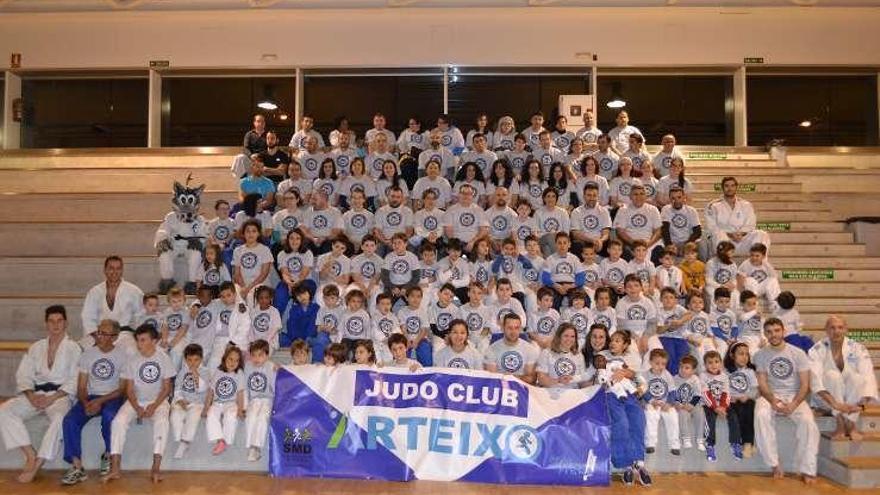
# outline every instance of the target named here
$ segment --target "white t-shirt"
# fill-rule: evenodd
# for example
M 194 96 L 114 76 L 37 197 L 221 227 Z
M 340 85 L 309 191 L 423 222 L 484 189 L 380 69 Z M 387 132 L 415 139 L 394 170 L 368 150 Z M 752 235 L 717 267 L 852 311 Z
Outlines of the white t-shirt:
M 165 380 L 175 376 L 177 371 L 173 367 L 172 361 L 163 350 L 156 348 L 152 356 L 145 356 L 138 352 L 128 358 L 127 365 L 123 370 L 121 378 L 133 381 L 135 394 L 139 404 L 144 405 L 154 402 L 158 398 Z
M 241 268 L 242 277 L 246 285 L 250 285 L 257 277 L 265 264 L 272 264 L 273 258 L 270 249 L 263 244 L 257 243 L 253 248 L 246 245 L 240 245 L 234 249 L 232 265 L 237 266 Z
M 351 339 L 356 340 L 370 338 L 371 330 L 371 320 L 369 315 L 363 308 L 354 312 L 346 310 L 343 314 L 338 326 L 341 339 Z
M 392 251 L 385 256 L 383 269 L 389 270 L 390 282 L 395 285 L 403 285 L 409 283 L 412 275 L 412 271 L 418 269 L 420 265 L 418 258 L 412 253 L 408 251 L 401 255 L 399 255 Z
M 246 389 L 246 385 L 245 376 L 243 371 L 228 372 L 217 369 L 213 371 L 211 378 L 211 387 L 213 391 L 213 402 L 219 404 L 235 403 L 238 392 L 244 393 Z
M 435 352 L 433 358 L 433 366 L 443 368 L 481 370 L 483 369 L 483 357 L 481 353 L 471 345 L 467 344 L 461 352 L 455 352 L 451 346 L 446 346 Z
M 613 224 L 615 229 L 623 229 L 633 240 L 642 240 L 646 241 L 651 238 L 654 230 L 661 228 L 662 224 L 660 214 L 656 207 L 650 204 L 646 203 L 640 207 L 628 206 L 620 208 L 614 220 Z
M 130 356 L 122 346 L 116 346 L 108 352 L 101 351 L 96 345 L 87 349 L 81 354 L 79 362 L 79 373 L 88 375 L 87 390 L 88 395 L 99 396 L 111 393 L 119 389 L 119 381 L 123 370 Z
M 591 367 L 589 370 L 585 364 L 583 355 L 579 353 L 575 354 L 568 352 L 559 353 L 549 349 L 543 349 L 541 352 L 537 362 L 536 370 L 549 376 L 554 379 L 557 379 L 564 376 L 569 376 L 573 377 L 572 381 L 567 384 L 559 384 L 554 388 L 561 388 L 574 389 L 579 388 L 579 384 L 587 381 L 593 376 L 594 372 Z
M 634 337 L 640 337 L 651 326 L 657 322 L 657 314 L 655 305 L 650 299 L 642 295 L 639 299 L 634 301 L 630 300 L 629 296 L 622 297 L 617 303 L 615 310 L 617 317 L 617 324 L 619 329 L 630 331 Z
M 684 205 L 679 209 L 675 209 L 671 204 L 667 204 L 662 208 L 661 215 L 661 222 L 669 222 L 669 230 L 671 239 L 673 243 L 678 244 L 686 242 L 691 236 L 693 228 L 701 225 L 698 212 L 692 207 L 688 205 Z
M 278 265 L 279 269 L 286 268 L 293 277 L 298 277 L 304 268 L 313 268 L 314 264 L 314 258 L 312 252 L 307 250 L 304 252 L 292 252 L 288 253 L 284 251 L 279 252 L 278 257 Z
M 349 209 L 342 216 L 345 234 L 351 240 L 355 242 L 361 242 L 364 236 L 372 232 L 374 225 L 374 214 L 368 210 L 364 209 L 357 211 L 353 209 Z
M 574 209 L 571 213 L 571 231 L 581 231 L 591 239 L 600 239 L 603 229 L 610 229 L 612 225 L 610 214 L 607 208 L 597 203 L 595 207 L 590 208 L 584 204 Z
M 389 205 L 385 205 L 378 209 L 374 217 L 376 226 L 382 233 L 385 237 L 389 238 L 396 233 L 406 233 L 407 228 L 411 226 L 413 222 L 413 212 L 409 207 L 402 205 L 395 207 Z
M 318 151 L 311 153 L 304 149 L 301 149 L 295 156 L 295 160 L 301 165 L 302 175 L 304 179 L 312 181 L 318 177 L 320 167 L 325 157 L 325 153 Z
M 534 216 L 538 231 L 538 235 L 542 236 L 548 234 L 554 234 L 560 232 L 568 232 L 570 229 L 570 218 L 568 212 L 563 208 L 556 206 L 549 210 L 545 207 L 541 207 L 534 212 Z
M 506 340 L 502 338 L 489 346 L 484 357 L 484 363 L 487 364 L 491 363 L 496 365 L 498 372 L 503 374 L 522 375 L 526 367 L 537 363 L 539 355 L 539 349 L 535 344 L 519 339 L 512 345 L 508 344 Z
M 484 211 L 478 205 L 474 204 L 467 206 L 460 204 L 455 204 L 447 210 L 444 224 L 452 228 L 453 236 L 466 243 L 470 241 L 478 235 L 480 227 L 488 227 L 488 222 Z
M 311 234 L 319 238 L 325 238 L 331 235 L 333 229 L 343 230 L 342 215 L 339 210 L 334 207 L 328 207 L 321 210 L 316 210 L 310 207 L 305 216 L 306 224 Z

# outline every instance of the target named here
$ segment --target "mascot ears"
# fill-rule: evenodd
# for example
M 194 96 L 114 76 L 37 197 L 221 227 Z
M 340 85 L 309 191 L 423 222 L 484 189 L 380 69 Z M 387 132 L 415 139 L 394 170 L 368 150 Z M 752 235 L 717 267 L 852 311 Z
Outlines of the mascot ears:
M 176 197 L 186 193 L 193 194 L 199 197 L 205 188 L 205 185 L 203 184 L 193 189 L 192 188 L 188 188 L 176 181 L 174 183 L 174 194 Z

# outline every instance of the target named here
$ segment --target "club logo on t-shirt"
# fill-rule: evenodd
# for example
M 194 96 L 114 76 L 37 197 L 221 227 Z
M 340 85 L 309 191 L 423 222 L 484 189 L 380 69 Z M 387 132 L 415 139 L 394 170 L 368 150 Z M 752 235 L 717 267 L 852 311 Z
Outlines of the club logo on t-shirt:
M 367 279 L 372 279 L 376 274 L 376 265 L 371 261 L 367 261 L 362 264 L 360 270 L 363 277 Z
M 747 392 L 748 388 L 748 379 L 745 373 L 741 371 L 735 371 L 729 375 L 729 383 L 731 390 L 739 394 L 743 394 Z
M 513 259 L 509 257 L 504 257 L 500 266 L 502 273 L 509 274 L 513 272 L 515 267 Z
M 571 315 L 570 321 L 572 325 L 574 325 L 578 333 L 582 333 L 588 330 L 588 322 L 587 317 L 580 313 L 575 313 Z
M 560 224 L 558 220 L 554 218 L 546 218 L 543 223 L 544 230 L 547 232 L 555 232 L 559 230 Z
M 448 330 L 450 324 L 453 319 L 453 315 L 449 313 L 440 313 L 437 317 L 437 326 L 440 331 L 444 331 Z
M 225 309 L 220 312 L 220 320 L 223 325 L 228 325 L 229 323 L 229 319 L 231 314 L 231 310 Z
M 618 191 L 620 196 L 626 197 L 630 195 L 632 188 L 632 184 L 627 182 L 622 182 L 618 187 Z
M 422 143 L 423 139 L 423 135 L 416 133 L 412 133 L 411 132 L 410 137 L 411 142 L 416 143 Z
M 539 275 L 537 270 L 533 269 L 528 269 L 524 271 L 523 275 L 525 279 L 529 282 L 536 282 L 538 279 Z
M 262 312 L 255 316 L 253 321 L 253 325 L 256 331 L 262 333 L 268 331 L 271 319 L 270 314 Z
M 729 333 L 733 326 L 733 321 L 731 317 L 725 314 L 721 314 L 716 317 L 716 322 L 719 328 L 725 333 Z
M 467 227 L 474 225 L 475 221 L 475 217 L 472 213 L 468 212 L 463 212 L 459 218 L 459 222 L 462 226 Z
M 725 268 L 721 268 L 716 271 L 714 277 L 716 282 L 720 284 L 726 284 L 731 281 L 732 277 L 731 271 Z
M 294 274 L 298 274 L 303 268 L 303 262 L 299 257 L 295 256 L 290 256 L 287 260 L 286 264 L 288 271 Z
M 214 268 L 211 268 L 205 272 L 204 281 L 206 285 L 219 285 L 221 281 L 221 276 L 220 271 Z
M 724 383 L 719 380 L 710 380 L 707 385 L 708 391 L 709 389 L 710 394 L 714 399 L 719 400 L 724 392 Z
M 790 378 L 793 375 L 794 369 L 793 363 L 786 357 L 781 356 L 772 359 L 769 364 L 769 371 L 772 376 L 778 379 L 783 380 Z
M 318 229 L 325 229 L 329 226 L 329 221 L 327 217 L 323 215 L 317 215 L 313 217 L 312 225 L 313 223 L 313 228 Z
M 110 359 L 104 358 L 99 358 L 93 363 L 91 371 L 92 376 L 101 381 L 106 381 L 112 378 L 115 372 L 115 365 Z
M 331 270 L 336 277 L 340 276 L 342 272 L 342 266 L 340 262 L 336 261 L 334 261 L 331 266 Z
M 241 257 L 241 263 L 242 267 L 249 270 L 255 268 L 258 263 L 258 257 L 255 253 L 251 252 L 244 252 Z
M 656 189 L 652 182 L 645 182 L 644 186 L 646 193 L 646 194 L 649 198 L 653 198 L 656 194 Z
M 526 238 L 532 235 L 532 230 L 528 225 L 523 225 L 517 228 L 517 238 L 521 241 L 525 241 Z
M 641 228 L 645 227 L 648 223 L 647 217 L 643 214 L 637 213 L 630 218 L 630 223 L 633 227 L 637 228 Z
M 364 321 L 362 317 L 356 316 L 349 319 L 346 323 L 346 329 L 349 334 L 355 336 L 361 335 L 364 331 Z
M 594 319 L 594 324 L 599 324 L 604 325 L 606 329 L 611 329 L 611 325 L 612 321 L 607 315 L 601 314 L 597 314 Z
M 624 273 L 620 268 L 614 267 L 609 269 L 607 273 L 607 279 L 610 283 L 615 284 L 620 284 L 624 279 Z
M 391 335 L 393 328 L 393 322 L 387 318 L 383 318 L 379 321 L 377 326 L 379 330 L 386 338 Z
M 587 231 L 592 231 L 596 230 L 599 226 L 599 218 L 594 215 L 586 215 L 583 219 L 583 225 Z
M 146 384 L 151 384 L 156 382 L 160 379 L 161 373 L 161 369 L 158 363 L 154 361 L 148 361 L 141 364 L 138 371 L 138 375 L 141 381 Z
M 448 134 L 444 134 L 441 139 L 441 141 L 442 145 L 447 147 L 451 145 L 452 143 L 452 136 Z
M 287 231 L 293 230 L 298 227 L 298 219 L 292 215 L 288 215 L 282 220 L 281 224 L 283 228 Z
M 392 211 L 387 214 L 386 220 L 389 226 L 399 226 L 402 222 L 402 216 L 398 211 Z
M 323 324 L 331 328 L 332 329 L 336 329 L 337 325 L 338 325 L 338 321 L 336 317 L 333 313 L 328 313 L 324 315 L 322 320 Z
M 507 230 L 509 223 L 507 217 L 502 215 L 498 215 L 492 219 L 492 223 L 493 229 L 497 232 L 503 232 Z
M 481 170 L 485 170 L 487 166 L 487 162 L 485 158 L 481 157 L 479 157 L 475 159 L 475 163 Z
M 634 304 L 629 307 L 626 312 L 627 319 L 632 320 L 645 320 L 647 316 L 647 310 L 642 306 L 638 304 Z
M 689 330 L 693 333 L 702 335 L 706 335 L 708 331 L 708 326 L 706 321 L 704 318 L 696 317 L 689 322 Z
M 447 363 L 447 368 L 462 369 L 470 369 L 470 367 L 465 359 L 458 357 L 452 357 Z
M 542 156 L 541 159 L 541 163 L 546 166 L 547 166 L 551 165 L 553 161 L 553 157 L 552 156 L 549 152 L 545 152 Z
M 558 377 L 567 376 L 574 376 L 576 370 L 576 366 L 572 360 L 566 357 L 561 357 L 555 361 L 554 365 L 554 369 Z
M 563 275 L 571 275 L 574 271 L 573 267 L 570 262 L 563 261 L 556 265 L 555 273 Z
M 525 157 L 521 157 L 517 156 L 519 157 L 515 157 L 511 160 L 511 164 L 514 169 L 521 169 L 524 167 L 525 163 Z
M 183 379 L 182 386 L 182 390 L 188 393 L 192 393 L 196 392 L 196 378 L 192 372 L 187 372 Z
M 166 319 L 166 325 L 168 326 L 168 330 L 172 332 L 176 332 L 181 328 L 183 323 L 183 319 L 182 315 L 174 313 L 176 314 L 170 314 Z
M 475 332 L 481 331 L 483 327 L 483 319 L 481 315 L 477 313 L 471 313 L 466 317 L 466 321 L 469 331 Z
M 211 324 L 213 320 L 213 316 L 211 311 L 207 309 L 202 309 L 198 314 L 196 318 L 196 324 L 197 328 L 201 329 L 205 329 Z
M 250 391 L 256 393 L 263 393 L 266 391 L 268 382 L 267 376 L 263 373 L 259 371 L 254 371 L 249 375 L 247 384 Z
M 585 279 L 586 283 L 590 284 L 595 283 L 599 281 L 599 275 L 596 271 L 592 270 L 587 270 L 583 273 L 585 274 Z
M 477 268 L 475 275 L 475 279 L 479 282 L 484 285 L 488 284 L 489 278 L 489 272 L 482 265 Z
M 543 197 L 542 196 L 543 189 L 541 184 L 530 184 L 529 187 L 529 193 L 532 197 L 537 198 Z
M 560 135 L 556 137 L 555 143 L 557 147 L 564 150 L 564 149 L 568 148 L 570 144 L 570 140 L 568 136 L 564 135 Z
M 679 385 L 676 391 L 677 399 L 678 402 L 684 404 L 689 403 L 693 400 L 695 392 L 693 387 L 688 383 L 686 382 Z
M 356 229 L 361 229 L 366 226 L 367 222 L 367 217 L 362 214 L 353 214 L 350 219 L 351 226 Z
M 417 316 L 410 316 L 405 319 L 405 327 L 408 333 L 413 335 L 418 334 L 422 327 L 421 318 Z
M 346 155 L 338 155 L 336 159 L 337 168 L 344 169 L 348 168 L 348 167 L 350 163 L 350 158 Z
M 229 238 L 230 234 L 230 230 L 227 226 L 223 225 L 218 225 L 214 231 L 214 238 L 219 241 L 225 241 Z
M 313 172 L 317 171 L 318 167 L 318 163 L 316 159 L 312 158 L 307 158 L 304 163 L 305 168 L 310 171 Z
M 632 156 L 631 158 L 633 165 L 636 170 L 641 170 L 644 162 L 643 156 L 637 155 L 636 156 Z
M 655 399 L 663 399 L 667 396 L 668 392 L 668 384 L 661 378 L 650 378 L 648 385 L 648 391 L 651 397 Z
M 603 171 L 610 172 L 614 167 L 614 161 L 610 158 L 608 157 L 604 157 L 600 159 L 599 164 L 601 170 Z
M 237 385 L 234 379 L 228 376 L 222 376 L 217 381 L 215 385 L 215 392 L 218 398 L 222 400 L 228 400 L 234 397 L 237 391 Z
M 500 362 L 502 370 L 509 373 L 514 373 L 520 370 L 524 363 L 523 356 L 517 351 L 506 351 L 501 356 Z
M 392 262 L 391 269 L 392 272 L 399 275 L 409 272 L 410 268 L 408 261 L 405 259 L 399 259 Z
M 544 316 L 539 319 L 537 325 L 537 329 L 538 333 L 546 336 L 552 333 L 556 323 L 555 319 L 549 316 Z
M 767 272 L 762 269 L 757 269 L 752 272 L 750 276 L 757 282 L 760 283 L 764 282 L 768 277 L 768 276 Z
M 686 215 L 675 213 L 671 219 L 671 223 L 674 227 L 679 228 L 683 228 L 687 226 L 688 221 Z
M 423 224 L 424 228 L 428 231 L 433 231 L 437 229 L 439 222 L 437 218 L 433 216 L 426 216 L 423 220 Z

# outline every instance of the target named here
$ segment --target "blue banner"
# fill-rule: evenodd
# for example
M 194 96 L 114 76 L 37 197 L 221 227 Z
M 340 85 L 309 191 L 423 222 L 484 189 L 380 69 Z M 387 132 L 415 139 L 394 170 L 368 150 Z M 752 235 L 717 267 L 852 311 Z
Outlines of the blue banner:
M 499 483 L 575 485 L 585 486 L 608 485 L 610 478 L 610 429 L 604 394 L 597 388 L 574 390 L 544 389 L 530 386 L 512 377 L 479 371 L 428 368 L 414 373 L 399 369 L 377 369 L 355 366 L 329 367 L 314 365 L 279 369 L 270 432 L 270 471 L 273 476 L 354 478 L 406 481 L 415 479 Z

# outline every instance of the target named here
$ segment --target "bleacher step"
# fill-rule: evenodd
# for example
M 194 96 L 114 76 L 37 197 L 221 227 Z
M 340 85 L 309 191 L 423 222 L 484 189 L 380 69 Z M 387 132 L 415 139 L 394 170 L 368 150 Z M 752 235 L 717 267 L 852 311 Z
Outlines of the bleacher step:
M 794 268 L 809 267 L 824 268 L 847 269 L 880 269 L 880 257 L 820 257 L 798 256 L 781 256 L 771 250 L 770 262 L 777 268 Z
M 161 220 L 171 210 L 172 190 L 169 186 L 167 191 L 161 193 L 85 194 L 34 194 L 0 195 L 0 222 L 28 222 L 115 221 L 119 220 L 134 221 L 152 221 Z M 201 213 L 209 219 L 214 217 L 214 202 L 219 199 L 225 199 L 231 203 L 237 200 L 237 193 L 231 190 L 222 192 L 204 192 L 201 197 Z
M 863 439 L 857 442 L 848 439 L 832 440 L 830 432 L 824 432 L 821 437 L 819 454 L 827 457 L 834 458 L 859 457 L 876 457 L 880 458 L 880 433 L 873 432 L 865 433 Z
M 826 477 L 837 483 L 853 489 L 872 489 L 880 487 L 880 458 L 851 457 L 839 459 L 834 459 L 819 455 L 818 462 L 818 473 L 822 476 Z
M 47 257 L 37 258 L 3 257 L 0 261 L 0 273 L 5 274 L 0 280 L 0 297 L 13 296 L 20 293 L 31 294 L 56 294 L 63 293 L 84 295 L 90 288 L 103 279 L 103 257 Z M 158 281 L 158 265 L 155 257 L 130 257 L 125 259 L 124 272 L 125 279 L 147 291 L 154 290 Z
M 100 169 L 78 170 L 39 170 L 23 173 L 19 170 L 0 170 L 0 193 L 29 193 L 33 192 L 58 193 L 69 191 L 86 192 L 104 191 L 109 192 L 167 192 L 172 190 L 174 180 L 183 183 L 189 173 L 194 171 L 188 169 L 122 169 L 116 170 Z M 235 189 L 237 182 L 227 169 L 211 168 L 195 171 L 192 184 L 205 184 L 208 189 Z
M 861 244 L 777 244 L 770 247 L 771 259 L 771 263 L 774 256 L 804 256 L 813 257 L 818 256 L 841 257 L 847 257 L 864 256 L 866 251 L 865 246 Z
M 827 232 L 823 233 L 803 232 L 771 232 L 770 235 L 772 243 L 787 244 L 847 244 L 853 242 L 853 234 L 849 232 Z

